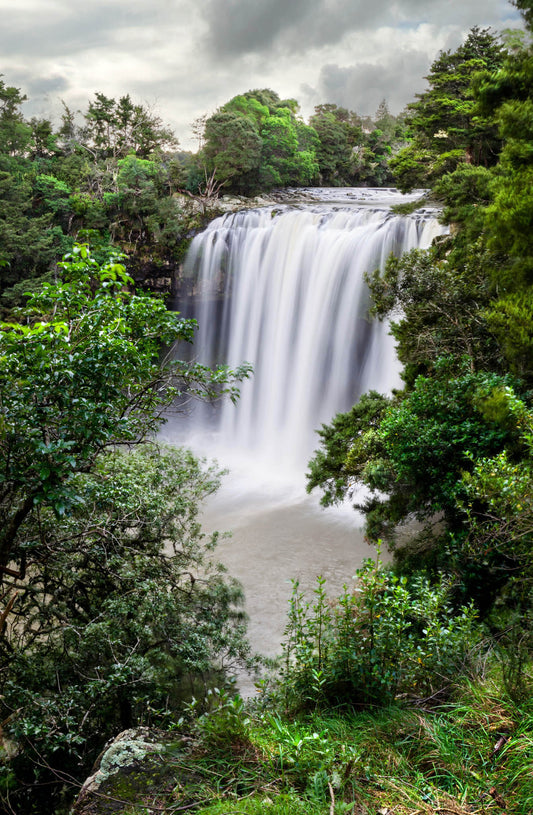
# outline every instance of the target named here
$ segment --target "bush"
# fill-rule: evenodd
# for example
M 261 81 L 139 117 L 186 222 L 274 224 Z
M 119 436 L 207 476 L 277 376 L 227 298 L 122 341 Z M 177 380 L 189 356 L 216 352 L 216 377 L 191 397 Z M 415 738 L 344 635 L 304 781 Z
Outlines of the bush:
M 281 676 L 288 707 L 341 705 L 360 706 L 388 704 L 395 699 L 407 696 L 426 697 L 442 695 L 459 674 L 469 668 L 481 632 L 475 621 L 476 613 L 472 606 L 464 607 L 454 614 L 449 603 L 450 583 L 445 577 L 432 586 L 422 574 L 409 579 L 384 569 L 378 558 L 377 564 L 368 559 L 357 573 L 358 580 L 354 591 L 347 590 L 334 603 L 327 600 L 323 578 L 319 578 L 314 602 L 307 602 L 295 582 L 284 646 L 284 666 Z
M 39 571 L 30 566 L 31 581 L 19 588 L 13 621 L 0 640 L 0 713 L 5 735 L 14 745 L 10 761 L 0 766 L 0 802 L 10 786 L 17 786 L 8 795 L 20 814 L 50 811 L 61 795 L 64 780 L 83 781 L 106 740 L 120 731 L 140 725 L 167 725 L 183 707 L 184 700 L 225 676 L 232 666 L 246 664 L 249 656 L 240 586 L 212 559 L 217 536 L 203 536 L 198 520 L 198 503 L 218 486 L 218 470 L 204 467 L 189 451 L 148 445 L 130 453 L 117 450 L 102 456 L 91 475 L 79 476 L 79 505 L 60 524 L 53 513 L 41 507 L 38 528 L 28 527 L 28 546 L 34 558 L 39 557 Z

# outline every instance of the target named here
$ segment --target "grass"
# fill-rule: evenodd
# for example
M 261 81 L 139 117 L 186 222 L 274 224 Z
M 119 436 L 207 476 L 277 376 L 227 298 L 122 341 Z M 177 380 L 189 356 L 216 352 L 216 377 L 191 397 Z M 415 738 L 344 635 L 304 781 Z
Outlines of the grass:
M 114 800 L 112 812 L 159 812 L 168 815 L 190 811 L 202 815 L 343 815 L 530 815 L 533 811 L 533 699 L 527 698 L 518 704 L 509 699 L 494 679 L 464 686 L 448 703 L 430 711 L 397 706 L 360 713 L 336 710 L 289 718 L 274 710 L 253 710 L 225 699 L 211 714 L 198 720 L 186 749 L 169 747 L 162 759 L 165 781 L 131 809 L 131 801 L 120 810 Z M 237 726 L 236 717 L 242 717 L 242 726 Z M 229 725 L 225 739 L 225 716 Z M 107 811 L 99 806 L 98 815 Z

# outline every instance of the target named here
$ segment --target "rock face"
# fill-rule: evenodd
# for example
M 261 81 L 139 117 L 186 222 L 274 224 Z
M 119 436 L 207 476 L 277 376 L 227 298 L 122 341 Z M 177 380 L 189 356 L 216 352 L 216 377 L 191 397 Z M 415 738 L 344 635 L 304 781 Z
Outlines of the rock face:
M 252 198 L 226 195 L 218 198 L 208 198 L 180 193 L 174 193 L 173 197 L 179 206 L 182 214 L 184 235 L 177 241 L 178 253 L 169 258 L 165 256 L 161 257 L 157 255 L 157 245 L 145 247 L 143 251 L 132 251 L 128 263 L 128 270 L 136 282 L 150 291 L 177 296 L 190 294 L 188 281 L 183 278 L 183 260 L 190 240 L 197 234 L 203 231 L 212 220 L 227 213 L 247 209 L 269 206 L 278 203 L 276 199 L 259 196 Z
M 159 785 L 165 774 L 165 762 L 162 755 L 169 742 L 168 734 L 146 728 L 137 728 L 123 732 L 107 745 L 95 764 L 94 772 L 85 782 L 71 811 L 71 815 L 103 815 L 125 811 L 133 803 L 142 804 L 144 795 L 149 793 L 154 784 Z

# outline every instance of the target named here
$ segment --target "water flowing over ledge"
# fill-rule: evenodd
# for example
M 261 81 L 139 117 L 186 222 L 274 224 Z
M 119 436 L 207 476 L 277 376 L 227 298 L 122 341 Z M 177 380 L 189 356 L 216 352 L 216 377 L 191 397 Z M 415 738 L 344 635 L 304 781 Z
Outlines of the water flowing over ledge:
M 316 443 L 315 431 L 338 412 L 349 408 L 363 392 L 374 389 L 385 393 L 400 384 L 397 359 L 387 325 L 368 318 L 370 300 L 363 274 L 383 265 L 390 254 L 429 246 L 433 238 L 444 231 L 432 212 L 424 210 L 408 217 L 391 214 L 389 206 L 401 196 L 394 190 L 380 191 L 384 203 L 379 205 L 375 190 L 356 191 L 369 202 L 362 206 L 326 203 L 292 206 L 280 205 L 228 214 L 213 221 L 205 231 L 193 240 L 185 266 L 185 274 L 196 281 L 194 303 L 185 307 L 197 317 L 200 328 L 195 348 L 205 364 L 251 362 L 255 370 L 252 379 L 244 384 L 237 407 L 227 402 L 210 422 L 208 412 L 198 414 L 197 429 L 216 429 L 216 440 L 232 450 L 254 458 L 263 468 L 302 474 Z M 335 190 L 322 193 L 342 197 L 347 191 Z
M 256 374 L 243 387 L 240 402 L 197 412 L 192 424 L 170 423 L 164 434 L 168 440 L 188 445 L 209 459 L 216 458 L 231 470 L 219 492 L 211 498 L 202 515 L 204 531 L 231 530 L 232 536 L 219 542 L 218 556 L 245 588 L 250 641 L 255 650 L 272 656 L 280 651 L 293 578 L 299 580 L 302 591 L 311 592 L 318 574 L 326 578 L 329 595 L 339 594 L 365 558 L 372 554 L 361 530 L 362 520 L 350 506 L 320 509 L 317 496 L 305 494 L 305 468 L 317 442 L 316 429 L 370 388 L 389 392 L 399 381 L 399 368 L 387 326 L 367 319 L 369 297 L 363 274 L 383 264 L 390 253 L 429 246 L 434 237 L 446 231 L 427 208 L 408 217 L 392 215 L 390 205 L 407 200 L 395 190 L 286 190 L 291 202 L 226 215 L 215 220 L 192 244 L 185 269 L 196 292 L 190 303 L 179 303 L 178 308 L 199 318 L 199 333 L 194 350 L 207 364 L 253 362 Z M 253 682 L 241 676 L 238 683 L 242 694 L 254 694 Z

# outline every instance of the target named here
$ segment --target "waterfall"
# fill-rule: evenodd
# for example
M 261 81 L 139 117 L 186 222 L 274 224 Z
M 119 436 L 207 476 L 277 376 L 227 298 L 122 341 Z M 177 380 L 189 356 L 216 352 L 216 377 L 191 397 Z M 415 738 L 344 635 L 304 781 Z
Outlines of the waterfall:
M 428 248 L 434 236 L 444 231 L 431 212 L 422 211 L 412 216 L 397 216 L 382 206 L 326 203 L 300 207 L 274 206 L 228 214 L 215 220 L 192 243 L 185 266 L 185 275 L 195 280 L 198 302 L 194 312 L 200 326 L 194 349 L 205 364 L 226 363 L 232 367 L 246 360 L 254 366 L 254 376 L 243 384 L 237 406 L 227 402 L 216 413 L 217 434 L 232 451 L 244 450 L 261 466 L 302 473 L 316 445 L 316 429 L 339 411 L 347 410 L 362 393 L 371 389 L 386 393 L 399 384 L 399 367 L 387 325 L 368 318 L 369 295 L 363 274 L 383 265 L 391 252 L 397 255 L 412 248 Z
M 183 313 L 197 317 L 199 326 L 193 352 L 204 364 L 252 362 L 256 373 L 243 385 L 237 406 L 225 401 L 211 411 L 204 405 L 189 425 L 181 418 L 166 424 L 164 439 L 187 446 L 230 469 L 220 489 L 202 509 L 202 527 L 206 532 L 231 530 L 231 537 L 221 539 L 217 552 L 227 569 L 244 584 L 252 647 L 270 656 L 280 652 L 293 577 L 310 599 L 319 574 L 326 580 L 329 596 L 338 595 L 370 552 L 362 531 L 363 519 L 347 501 L 339 507 L 320 508 L 318 494 L 305 494 L 305 470 L 318 441 L 315 431 L 339 411 L 349 409 L 360 394 L 372 388 L 386 393 L 399 383 L 399 367 L 387 325 L 368 319 L 369 296 L 363 274 L 384 264 L 389 254 L 429 246 L 433 238 L 444 231 L 431 211 L 400 217 L 391 213 L 389 206 L 403 199 L 394 191 L 320 190 L 323 202 L 294 206 L 271 206 L 218 217 L 191 244 L 184 271 L 194 292 L 191 301 L 176 304 Z M 240 693 L 254 694 L 252 683 L 243 682 Z

